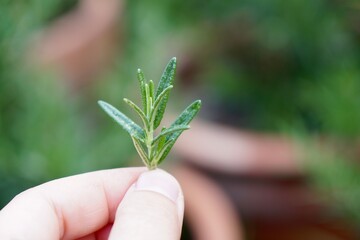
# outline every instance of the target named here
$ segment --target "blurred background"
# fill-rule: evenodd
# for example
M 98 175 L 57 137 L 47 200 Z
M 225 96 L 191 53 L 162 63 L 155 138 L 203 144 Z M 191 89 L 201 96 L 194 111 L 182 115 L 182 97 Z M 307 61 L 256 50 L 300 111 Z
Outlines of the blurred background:
M 193 123 L 191 131 L 185 132 L 176 144 L 165 168 L 172 172 L 182 184 L 186 200 L 186 218 L 182 239 L 211 240 L 280 240 L 315 239 L 319 240 L 360 239 L 360 3 L 354 0 L 315 0 L 311 1 L 291 0 L 230 0 L 222 1 L 182 0 L 164 1 L 78 0 L 46 1 L 4 0 L 0 2 L 0 208 L 19 192 L 48 180 L 84 172 L 109 168 L 141 165 L 127 134 L 101 111 L 95 102 L 100 99 L 110 102 L 129 115 L 134 116 L 121 100 L 124 96 L 139 102 L 136 69 L 141 67 L 148 78 L 158 81 L 167 62 L 173 56 L 178 57 L 178 70 L 168 112 L 169 119 L 195 99 L 202 99 L 203 105 L 200 115 Z

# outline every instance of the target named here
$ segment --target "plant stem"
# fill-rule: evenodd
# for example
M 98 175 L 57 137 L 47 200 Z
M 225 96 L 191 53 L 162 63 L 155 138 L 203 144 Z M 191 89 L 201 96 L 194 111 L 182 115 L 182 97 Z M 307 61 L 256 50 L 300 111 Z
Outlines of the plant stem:
M 148 133 L 147 135 L 147 139 L 146 144 L 148 152 L 149 165 L 148 168 L 150 169 L 152 168 L 153 149 L 152 143 L 153 141 L 153 136 L 154 132 L 152 123 L 150 123 L 149 135 Z
M 153 151 L 154 129 L 154 122 L 150 120 L 152 113 L 154 109 L 154 105 L 153 107 L 154 102 L 151 96 L 151 91 L 153 91 L 153 88 L 152 90 L 150 89 L 148 84 L 146 84 L 145 87 L 147 103 L 147 109 L 146 116 L 149 122 L 149 127 L 146 131 L 146 139 L 145 143 L 147 148 L 147 151 L 149 162 L 147 166 L 149 170 L 155 169 L 156 167 L 156 163 L 154 166 L 153 159 L 154 156 Z

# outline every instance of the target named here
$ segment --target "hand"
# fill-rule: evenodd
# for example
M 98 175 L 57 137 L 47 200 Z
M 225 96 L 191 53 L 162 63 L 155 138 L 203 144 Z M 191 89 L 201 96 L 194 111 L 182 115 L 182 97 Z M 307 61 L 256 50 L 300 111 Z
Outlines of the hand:
M 184 203 L 181 189 L 174 177 L 162 170 L 147 171 L 143 168 L 123 168 L 93 172 L 55 180 L 30 189 L 18 195 L 6 206 L 0 212 L 0 239 L 5 240 L 68 240 L 72 239 L 91 240 L 119 239 L 124 240 L 138 240 L 142 239 L 153 240 L 178 240 L 180 237 L 183 217 Z

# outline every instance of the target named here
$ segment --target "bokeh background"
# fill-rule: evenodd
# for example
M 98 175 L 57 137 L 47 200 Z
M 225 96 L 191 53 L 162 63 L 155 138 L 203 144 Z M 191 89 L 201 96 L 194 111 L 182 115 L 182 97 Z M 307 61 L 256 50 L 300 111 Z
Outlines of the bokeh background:
M 291 0 L 228 0 L 224 1 L 180 0 L 131 1 L 111 0 L 14 1 L 2 0 L 0 4 L 0 208 L 22 190 L 55 178 L 101 169 L 141 165 L 128 136 L 100 110 L 96 103 L 98 99 L 106 100 L 134 117 L 122 101 L 123 96 L 139 101 L 135 69 L 141 67 L 149 78 L 158 80 L 167 61 L 175 55 L 178 59 L 178 68 L 174 90 L 170 99 L 169 118 L 196 98 L 203 99 L 203 108 L 191 131 L 184 133 L 165 167 L 174 173 L 182 184 L 187 201 L 186 220 L 183 239 L 225 240 L 230 239 L 280 240 L 305 239 L 359 239 L 360 219 L 360 29 L 360 3 L 354 0 L 315 0 L 311 1 Z

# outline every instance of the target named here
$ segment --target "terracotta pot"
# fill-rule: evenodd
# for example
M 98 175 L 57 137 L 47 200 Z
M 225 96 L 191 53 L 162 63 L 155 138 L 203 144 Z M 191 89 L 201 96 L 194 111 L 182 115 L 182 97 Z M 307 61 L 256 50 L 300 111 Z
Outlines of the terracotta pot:
M 183 159 L 201 167 L 207 169 L 228 174 L 259 176 L 289 176 L 302 175 L 301 162 L 301 152 L 293 142 L 283 136 L 278 136 L 267 134 L 260 134 L 252 133 L 200 120 L 196 120 L 191 123 L 191 131 L 184 132 L 177 142 L 174 147 L 174 151 L 180 155 Z
M 173 173 L 180 183 L 184 191 L 185 203 L 185 219 L 188 224 L 192 237 L 192 239 L 201 240 L 240 240 L 244 239 L 242 225 L 239 217 L 232 203 L 228 197 L 216 183 L 205 175 L 194 169 L 184 165 L 174 169 Z
M 243 239 L 244 231 L 251 240 L 287 240 L 310 239 L 342 239 L 353 240 L 357 239 L 356 233 L 346 220 L 335 214 L 329 208 L 329 203 L 319 196 L 319 194 L 309 187 L 305 174 L 301 166 L 301 152 L 294 142 L 281 136 L 249 133 L 243 131 L 198 120 L 191 124 L 192 129 L 184 134 L 174 146 L 176 152 L 183 161 L 180 167 L 173 172 L 181 183 L 185 193 L 186 205 L 186 218 L 195 240 L 212 239 Z
M 92 80 L 107 67 L 114 57 L 116 47 L 119 46 L 119 30 L 120 28 L 118 20 L 121 16 L 122 5 L 123 1 L 113 0 L 106 0 L 102 1 L 94 0 L 82 0 L 74 10 L 63 16 L 45 29 L 38 32 L 34 38 L 35 39 L 30 49 L 30 58 L 42 66 L 54 70 L 70 82 L 73 87 L 79 87 Z

